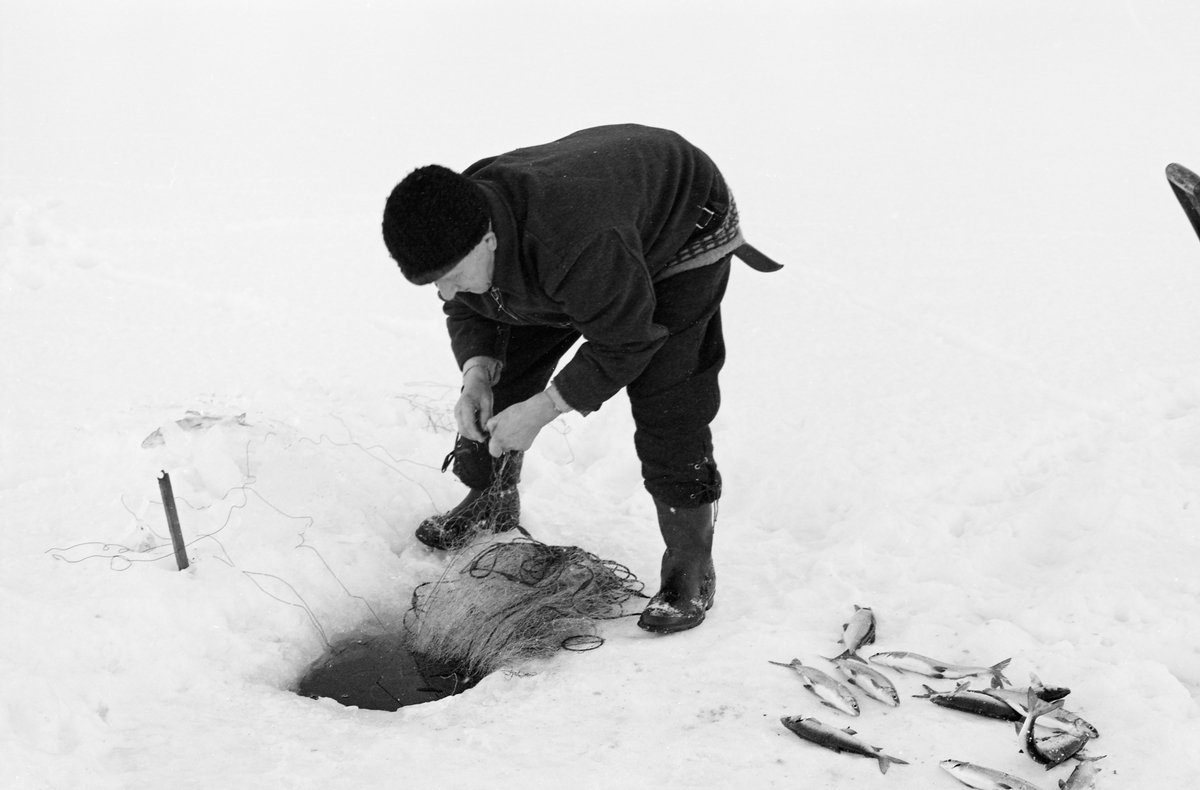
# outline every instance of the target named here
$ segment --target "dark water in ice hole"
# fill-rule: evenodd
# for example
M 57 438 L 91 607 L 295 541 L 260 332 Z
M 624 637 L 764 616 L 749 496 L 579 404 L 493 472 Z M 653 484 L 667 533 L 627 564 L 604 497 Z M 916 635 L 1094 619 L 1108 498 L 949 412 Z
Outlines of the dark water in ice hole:
M 320 659 L 310 666 L 295 688 L 297 694 L 311 698 L 327 697 L 344 705 L 376 710 L 393 711 L 405 706 L 438 700 L 464 691 L 476 685 L 481 678 L 469 678 L 455 667 L 437 663 L 409 651 L 400 635 L 354 635 L 339 641 Z

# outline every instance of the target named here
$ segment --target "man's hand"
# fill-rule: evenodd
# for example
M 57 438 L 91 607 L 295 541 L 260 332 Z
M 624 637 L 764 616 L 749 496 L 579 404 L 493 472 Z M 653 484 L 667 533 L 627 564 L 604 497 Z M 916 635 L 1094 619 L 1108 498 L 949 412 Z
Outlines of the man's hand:
M 469 369 L 464 375 L 463 388 L 455 408 L 455 415 L 460 435 L 477 442 L 487 442 L 487 437 L 483 428 L 492 418 L 493 400 L 492 389 L 486 369 L 480 365 Z
M 529 399 L 513 405 L 494 417 L 486 421 L 486 427 L 490 434 L 489 451 L 492 456 L 498 457 L 506 452 L 515 450 L 520 451 L 528 450 L 542 428 L 561 414 L 547 392 L 541 392 Z

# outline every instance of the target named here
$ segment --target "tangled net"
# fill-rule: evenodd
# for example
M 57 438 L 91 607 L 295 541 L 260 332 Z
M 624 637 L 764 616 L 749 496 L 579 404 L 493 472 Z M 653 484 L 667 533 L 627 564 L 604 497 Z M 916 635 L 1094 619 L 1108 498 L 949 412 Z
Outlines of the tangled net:
M 626 566 L 602 559 L 578 547 L 547 545 L 532 539 L 521 539 L 489 546 L 469 560 L 456 574 L 452 565 L 440 580 L 423 584 L 414 590 L 411 608 L 405 618 L 408 647 L 428 659 L 454 667 L 476 679 L 499 669 L 512 668 L 529 660 L 546 657 L 560 650 L 591 650 L 604 643 L 596 632 L 596 622 L 623 616 L 622 605 L 635 596 L 642 597 L 642 584 Z

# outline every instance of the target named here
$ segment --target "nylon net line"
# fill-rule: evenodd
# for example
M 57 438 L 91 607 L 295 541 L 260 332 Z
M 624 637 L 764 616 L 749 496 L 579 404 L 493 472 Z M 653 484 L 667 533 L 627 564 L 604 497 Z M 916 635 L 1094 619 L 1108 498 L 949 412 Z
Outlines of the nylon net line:
M 632 598 L 643 597 L 642 584 L 626 566 L 601 558 L 576 546 L 549 546 L 526 536 L 506 542 L 493 543 L 480 551 L 477 543 L 454 555 L 449 568 L 437 581 L 422 584 L 413 591 L 411 609 L 405 614 L 406 641 L 413 652 L 440 664 L 456 667 L 473 680 L 500 669 L 512 669 L 530 660 L 545 658 L 561 650 L 591 650 L 604 643 L 597 629 L 598 622 L 625 616 L 624 605 Z

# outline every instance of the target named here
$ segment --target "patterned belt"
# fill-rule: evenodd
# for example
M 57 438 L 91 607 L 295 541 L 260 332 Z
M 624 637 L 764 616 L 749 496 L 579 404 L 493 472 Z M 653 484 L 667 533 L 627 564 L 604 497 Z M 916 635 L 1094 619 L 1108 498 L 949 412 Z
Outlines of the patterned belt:
M 696 224 L 697 228 L 682 248 L 669 259 L 666 265 L 654 278 L 655 283 L 677 274 L 717 263 L 746 243 L 741 232 L 736 205 L 731 194 L 727 206 L 708 205 L 702 208 L 702 214 Z

